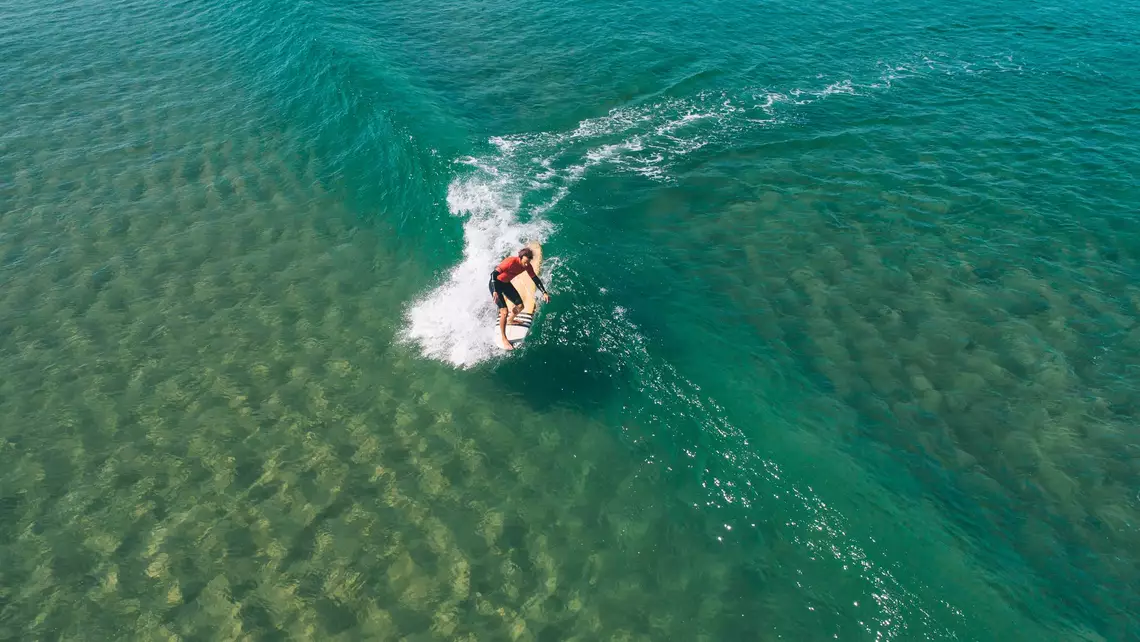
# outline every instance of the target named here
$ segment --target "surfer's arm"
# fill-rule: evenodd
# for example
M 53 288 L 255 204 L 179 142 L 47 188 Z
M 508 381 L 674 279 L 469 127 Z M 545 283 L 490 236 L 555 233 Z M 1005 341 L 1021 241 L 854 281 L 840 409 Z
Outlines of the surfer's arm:
M 497 302 L 500 295 L 497 286 L 497 280 L 500 273 L 498 269 L 492 271 L 488 285 L 488 287 L 493 299 Z
M 536 285 L 537 289 L 545 294 L 547 294 L 545 287 L 541 279 L 537 275 L 532 267 L 528 265 L 526 268 L 528 274 Z
M 536 275 L 532 275 L 533 280 L 537 288 L 542 293 L 544 302 L 549 302 L 550 296 L 540 278 Z

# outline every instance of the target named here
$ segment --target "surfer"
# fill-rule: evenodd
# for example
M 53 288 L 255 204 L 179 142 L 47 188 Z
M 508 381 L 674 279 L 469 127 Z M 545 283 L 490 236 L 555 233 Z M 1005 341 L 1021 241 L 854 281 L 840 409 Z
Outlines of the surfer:
M 530 276 L 538 290 L 542 292 L 544 302 L 549 302 L 550 297 L 541 280 L 536 274 L 531 264 L 535 253 L 529 248 L 523 247 L 517 255 L 506 258 L 493 270 L 488 286 L 493 300 L 499 308 L 499 320 L 500 340 L 504 349 L 511 350 L 514 348 L 506 336 L 506 325 L 515 323 L 515 317 L 523 309 L 523 302 L 520 294 L 510 281 L 524 271 Z M 513 304 L 508 315 L 507 299 Z

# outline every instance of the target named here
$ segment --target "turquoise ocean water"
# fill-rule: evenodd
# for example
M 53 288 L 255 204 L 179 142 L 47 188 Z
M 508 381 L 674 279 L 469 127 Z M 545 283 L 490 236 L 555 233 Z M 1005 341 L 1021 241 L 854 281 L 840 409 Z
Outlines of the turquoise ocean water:
M 1140 225 L 1140 89 L 1137 6 L 1110 2 L 723 2 L 202 0 L 0 1 L 0 639 L 628 640 L 1134 640 L 1140 638 Z M 494 348 L 485 276 L 496 260 L 529 239 L 544 242 L 552 299 L 525 349 L 507 357 Z

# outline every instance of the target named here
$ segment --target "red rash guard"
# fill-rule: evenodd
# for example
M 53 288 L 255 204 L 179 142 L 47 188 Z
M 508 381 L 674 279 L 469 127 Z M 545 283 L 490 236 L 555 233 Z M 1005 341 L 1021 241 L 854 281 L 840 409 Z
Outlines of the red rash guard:
M 535 273 L 531 265 L 523 265 L 519 257 L 509 257 L 501 262 L 491 274 L 491 279 L 487 285 L 493 296 L 503 288 L 508 286 L 513 293 L 514 289 L 510 284 L 511 279 L 525 271 L 532 279 L 537 289 L 545 294 L 546 290 L 542 281 Z
M 499 273 L 497 277 L 500 282 L 509 282 L 516 276 L 525 271 L 527 272 L 530 277 L 538 284 L 538 278 L 534 271 L 532 266 L 528 265 L 524 266 L 518 257 L 513 256 L 505 259 L 497 266 L 496 271 Z

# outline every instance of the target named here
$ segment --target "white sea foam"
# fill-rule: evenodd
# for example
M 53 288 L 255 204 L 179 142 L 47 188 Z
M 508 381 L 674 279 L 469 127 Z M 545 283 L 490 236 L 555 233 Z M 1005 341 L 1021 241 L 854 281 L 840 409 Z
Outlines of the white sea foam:
M 445 280 L 410 308 L 402 338 L 418 344 L 425 355 L 461 367 L 470 367 L 501 354 L 494 332 L 496 313 L 486 286 L 493 265 L 528 241 L 544 241 L 554 228 L 545 217 L 593 167 L 604 166 L 631 171 L 657 180 L 665 176 L 664 166 L 706 144 L 701 132 L 685 132 L 690 124 L 721 117 L 737 108 L 731 106 L 707 113 L 675 101 L 649 107 L 618 109 L 603 117 L 585 120 L 571 131 L 495 137 L 488 141 L 494 150 L 486 156 L 458 161 L 459 174 L 449 186 L 447 201 L 451 214 L 464 218 L 464 247 L 462 260 L 447 275 Z M 551 268 L 557 261 L 548 261 L 548 283 Z
M 529 241 L 544 241 L 554 228 L 544 217 L 592 168 L 603 166 L 632 172 L 656 180 L 667 180 L 669 165 L 707 144 L 728 126 L 725 121 L 746 107 L 725 96 L 702 96 L 692 101 L 673 100 L 645 107 L 615 109 L 605 116 L 584 120 L 570 131 L 494 137 L 488 141 L 493 149 L 487 156 L 459 160 L 459 174 L 449 186 L 447 201 L 451 214 L 464 218 L 464 247 L 462 260 L 447 275 L 443 282 L 411 307 L 402 337 L 419 345 L 425 356 L 467 368 L 501 354 L 494 335 L 496 313 L 486 286 L 491 268 L 503 257 Z
M 402 337 L 419 345 L 426 356 L 467 368 L 500 354 L 493 331 L 496 313 L 486 286 L 490 271 L 496 262 L 526 242 L 545 240 L 554 228 L 545 216 L 570 193 L 573 186 L 597 167 L 612 172 L 627 172 L 662 182 L 671 181 L 673 167 L 693 152 L 715 144 L 731 144 L 739 134 L 778 124 L 800 107 L 836 96 L 853 96 L 889 88 L 894 80 L 930 71 L 962 74 L 971 67 L 948 59 L 941 54 L 932 54 L 901 63 L 877 63 L 877 74 L 863 82 L 819 76 L 812 85 L 734 93 L 704 92 L 687 99 L 668 99 L 651 105 L 616 108 L 604 116 L 583 120 L 570 130 L 492 137 L 487 155 L 457 161 L 457 175 L 449 186 L 447 202 L 451 214 L 465 219 L 463 259 L 447 275 L 443 282 L 412 306 Z
M 516 178 L 497 167 L 471 160 L 474 171 L 452 182 L 446 199 L 452 214 L 465 217 L 463 258 L 451 271 L 445 281 L 412 307 L 408 315 L 405 337 L 419 344 L 425 355 L 462 367 L 468 367 L 500 353 L 493 330 L 497 313 L 486 286 L 492 267 L 503 257 L 529 241 L 543 241 L 552 227 L 539 217 L 523 223 L 518 216 L 523 195 Z

